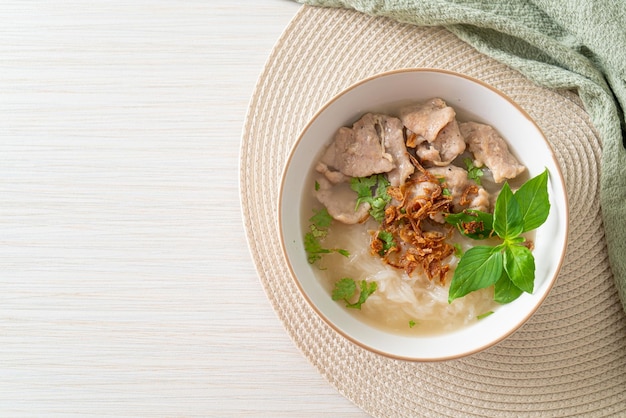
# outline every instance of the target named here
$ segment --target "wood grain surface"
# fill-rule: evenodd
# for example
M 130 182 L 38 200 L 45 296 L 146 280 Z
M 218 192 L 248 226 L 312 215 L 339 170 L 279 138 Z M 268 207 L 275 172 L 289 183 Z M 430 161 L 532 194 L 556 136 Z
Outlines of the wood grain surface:
M 300 6 L 289 0 L 248 0 L 116 1 L 4 1 L 0 6 L 0 290 L 0 416 L 365 416 L 361 411 L 329 385 L 297 350 L 269 305 L 252 264 L 242 224 L 238 187 L 239 148 L 244 116 L 257 79 L 276 40 Z

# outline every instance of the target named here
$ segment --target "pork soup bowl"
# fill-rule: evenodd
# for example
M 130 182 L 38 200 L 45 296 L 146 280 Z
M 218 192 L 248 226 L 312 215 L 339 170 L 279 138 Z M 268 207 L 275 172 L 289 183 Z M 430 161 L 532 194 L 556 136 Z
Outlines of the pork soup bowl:
M 354 84 L 330 100 L 310 120 L 295 143 L 285 165 L 279 193 L 279 224 L 281 244 L 291 275 L 308 304 L 337 333 L 367 350 L 396 359 L 415 361 L 439 361 L 463 357 L 491 347 L 519 329 L 542 304 L 556 280 L 565 255 L 568 226 L 568 208 L 563 177 L 551 147 L 535 122 L 513 101 L 489 85 L 466 76 L 442 70 L 408 69 L 382 73 Z

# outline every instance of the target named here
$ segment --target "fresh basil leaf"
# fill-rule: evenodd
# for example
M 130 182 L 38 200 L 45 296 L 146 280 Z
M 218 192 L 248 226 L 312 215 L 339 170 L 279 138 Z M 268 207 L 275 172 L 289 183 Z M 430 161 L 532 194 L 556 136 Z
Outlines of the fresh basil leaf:
M 489 213 L 476 210 L 467 209 L 460 213 L 454 214 L 449 214 L 445 217 L 445 221 L 449 224 L 456 226 L 460 233 L 463 235 L 476 240 L 480 240 L 488 238 L 493 234 L 493 215 Z
M 516 236 L 518 237 L 511 238 L 507 240 L 507 243 L 510 245 L 516 244 L 520 244 L 526 241 L 526 239 L 522 236 Z
M 497 198 L 494 209 L 494 217 L 493 226 L 494 230 L 502 239 L 513 238 L 521 234 L 523 230 L 523 221 L 522 214 L 519 203 L 513 194 L 507 182 L 505 182 Z
M 505 260 L 504 267 L 509 278 L 518 288 L 528 293 L 532 293 L 533 291 L 535 274 L 535 265 L 533 253 L 527 247 L 520 245 L 510 245 L 506 247 L 505 254 Z
M 519 204 L 523 221 L 523 228 L 522 232 L 526 232 L 537 228 L 545 222 L 549 214 L 550 206 L 547 184 L 549 174 L 546 168 L 544 172 L 524 183 L 516 192 L 514 196 Z
M 502 274 L 503 268 L 503 256 L 500 247 L 482 246 L 477 246 L 468 250 L 461 259 L 454 273 L 450 286 L 448 298 L 449 303 L 472 292 L 489 286 L 495 284 Z
M 501 304 L 506 304 L 511 302 L 517 299 L 524 292 L 516 286 L 510 279 L 504 270 L 499 280 L 495 283 L 494 290 L 494 301 Z
M 449 302 L 470 292 L 494 284 L 494 301 L 501 303 L 508 303 L 516 299 L 524 292 L 532 293 L 534 289 L 535 269 L 535 261 L 532 252 L 523 245 L 524 238 L 521 234 L 536 228 L 543 224 L 547 218 L 550 207 L 547 189 L 548 172 L 546 169 L 543 173 L 528 181 L 514 194 L 507 183 L 504 184 L 495 204 L 492 226 L 493 230 L 504 242 L 496 247 L 475 247 L 469 250 L 461 257 L 451 283 L 448 298 Z M 445 218 L 447 223 L 457 226 L 461 232 L 477 232 L 468 228 L 463 229 L 464 224 L 471 220 L 468 212 L 460 214 L 449 215 Z

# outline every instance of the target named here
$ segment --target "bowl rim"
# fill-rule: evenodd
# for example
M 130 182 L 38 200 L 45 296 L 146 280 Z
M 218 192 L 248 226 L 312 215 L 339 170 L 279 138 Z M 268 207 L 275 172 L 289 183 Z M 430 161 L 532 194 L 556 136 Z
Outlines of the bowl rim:
M 485 350 L 496 345 L 506 339 L 521 328 L 538 310 L 550 293 L 556 282 L 563 266 L 569 242 L 569 221 L 570 207 L 565 179 L 553 147 L 543 131 L 535 121 L 521 106 L 502 91 L 483 81 L 462 73 L 436 68 L 417 67 L 413 68 L 403 68 L 380 72 L 354 82 L 334 95 L 318 108 L 299 132 L 297 138 L 291 146 L 281 171 L 277 206 L 277 219 L 280 245 L 283 258 L 288 268 L 291 278 L 295 283 L 299 292 L 320 319 L 324 322 L 336 333 L 349 341 L 366 350 L 396 360 L 415 362 L 436 362 L 454 360 L 469 356 Z M 466 350 L 453 355 L 447 355 L 439 357 L 429 357 L 409 356 L 391 353 L 373 347 L 357 339 L 345 332 L 339 327 L 320 310 L 307 293 L 300 282 L 289 258 L 286 244 L 284 238 L 284 227 L 281 221 L 283 209 L 283 198 L 287 173 L 295 153 L 304 136 L 316 119 L 341 97 L 362 85 L 377 79 L 403 73 L 437 73 L 461 78 L 479 85 L 493 92 L 508 102 L 537 129 L 548 150 L 558 176 L 558 183 L 563 192 L 563 220 L 564 234 L 563 246 L 553 274 L 548 280 L 545 292 L 540 297 L 532 307 L 519 321 L 506 332 L 494 339 L 490 340 L 475 348 Z

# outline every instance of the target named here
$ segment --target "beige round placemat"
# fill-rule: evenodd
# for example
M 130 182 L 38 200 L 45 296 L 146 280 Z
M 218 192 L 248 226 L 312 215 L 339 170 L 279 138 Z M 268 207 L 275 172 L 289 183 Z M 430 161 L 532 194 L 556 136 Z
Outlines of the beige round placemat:
M 610 271 L 600 215 L 598 182 L 601 142 L 577 96 L 571 92 L 558 92 L 538 87 L 517 72 L 481 54 L 442 28 L 420 28 L 345 10 L 304 6 L 286 29 L 271 54 L 251 100 L 241 142 L 240 181 L 243 216 L 250 249 L 268 299 L 297 347 L 337 390 L 369 414 L 380 417 L 409 416 L 493 416 L 500 417 L 549 416 L 626 416 L 626 321 Z M 470 75 L 494 86 L 514 99 L 536 120 L 553 146 L 567 183 L 571 214 L 570 242 L 561 275 L 547 300 L 526 325 L 495 347 L 466 358 L 440 363 L 417 363 L 394 360 L 366 351 L 333 332 L 308 306 L 291 278 L 279 244 L 277 225 L 277 201 L 280 176 L 289 150 L 307 121 L 322 104 L 355 81 L 388 70 L 410 67 L 442 68 Z

